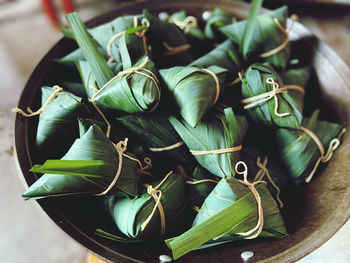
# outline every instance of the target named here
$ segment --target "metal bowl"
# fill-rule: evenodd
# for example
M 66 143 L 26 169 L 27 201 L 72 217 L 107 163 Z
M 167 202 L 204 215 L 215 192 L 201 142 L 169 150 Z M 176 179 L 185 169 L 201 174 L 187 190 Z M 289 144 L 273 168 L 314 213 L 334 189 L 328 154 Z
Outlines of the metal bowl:
M 250 262 L 260 261 L 265 262 L 293 262 L 303 257 L 320 246 L 332 236 L 348 220 L 350 213 L 350 172 L 349 151 L 350 137 L 346 135 L 342 144 L 335 154 L 332 160 L 312 182 L 299 188 L 289 200 L 284 213 L 289 236 L 283 239 L 261 239 L 240 241 L 208 249 L 192 252 L 179 259 L 178 262 L 241 262 L 240 255 L 243 251 L 254 251 L 255 255 Z M 45 211 L 65 232 L 92 251 L 106 259 L 118 262 L 157 262 L 159 255 L 170 253 L 161 243 L 149 243 L 141 245 L 124 245 L 100 238 L 94 235 L 95 227 L 104 223 L 104 214 L 99 205 L 100 199 L 76 196 L 70 197 L 40 200 L 38 202 Z M 292 51 L 297 53 L 301 60 L 311 62 L 314 70 L 314 92 L 309 92 L 306 98 L 306 112 L 311 110 L 315 105 L 320 105 L 325 119 L 337 121 L 349 128 L 350 105 L 350 70 L 342 60 L 325 44 L 316 38 L 301 24 L 297 23 L 294 28 L 291 38 L 293 42 Z M 190 0 L 192 1 L 177 1 L 157 1 L 136 3 L 132 2 L 120 4 L 118 9 L 103 15 L 89 22 L 88 26 L 95 26 L 111 20 L 120 15 L 141 13 L 142 9 L 147 9 L 156 14 L 162 11 L 170 13 L 184 8 L 189 14 L 200 17 L 205 10 L 211 10 L 217 6 L 239 18 L 247 17 L 250 5 L 232 1 Z M 72 40 L 63 38 L 55 45 L 41 61 L 32 74 L 22 93 L 18 106 L 23 109 L 30 105 L 33 109 L 40 104 L 40 87 L 44 85 L 53 85 L 61 79 L 69 80 L 75 77 L 66 74 L 62 67 L 52 61 L 56 58 L 60 58 L 77 47 Z M 37 121 L 33 118 L 29 119 L 17 115 L 15 126 L 15 147 L 18 164 L 28 185 L 32 184 L 37 180 L 37 176 L 28 170 L 40 159 L 34 149 L 34 145 Z

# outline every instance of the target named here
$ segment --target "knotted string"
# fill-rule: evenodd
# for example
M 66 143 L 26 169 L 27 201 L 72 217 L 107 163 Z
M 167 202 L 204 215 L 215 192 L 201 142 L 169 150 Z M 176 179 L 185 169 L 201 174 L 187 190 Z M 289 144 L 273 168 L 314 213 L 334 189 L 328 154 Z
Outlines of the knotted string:
M 164 48 L 168 50 L 167 51 L 160 54 L 163 56 L 166 56 L 173 55 L 184 52 L 185 51 L 190 49 L 191 47 L 191 45 L 190 44 L 186 44 L 174 47 L 170 46 L 167 42 L 163 42 Z
M 186 35 L 192 28 L 194 28 L 198 27 L 198 23 L 196 17 L 192 16 L 188 16 L 182 21 L 180 21 L 171 17 L 169 17 L 169 21 L 174 24 L 182 30 L 183 30 Z
M 194 185 L 206 182 L 209 182 L 216 183 L 217 185 L 218 181 L 211 179 L 203 179 L 201 180 L 194 181 L 190 181 L 188 180 L 184 182 L 187 184 Z
M 287 30 L 282 26 L 277 18 L 273 18 L 273 21 L 282 32 L 285 36 L 285 39 L 280 45 L 273 49 L 267 52 L 265 52 L 259 55 L 260 57 L 265 58 L 276 54 L 283 50 L 288 44 L 289 42 L 289 34 L 292 30 L 294 26 L 294 24 L 298 19 L 297 15 L 293 14 L 290 18 L 292 22 L 290 26 Z
M 243 176 L 244 180 L 239 180 L 240 182 L 246 186 L 247 186 L 254 196 L 257 202 L 258 210 L 258 221 L 255 227 L 250 230 L 246 232 L 237 233 L 238 235 L 245 236 L 249 236 L 243 239 L 253 239 L 259 236 L 262 231 L 264 223 L 263 206 L 262 208 L 261 198 L 258 192 L 255 187 L 256 184 L 262 183 L 266 184 L 266 182 L 262 181 L 256 181 L 252 183 L 251 183 L 247 180 L 248 174 L 248 170 L 247 165 L 242 161 L 238 161 L 235 166 L 235 170 L 237 174 L 243 174 Z M 239 172 L 238 168 L 239 164 L 244 166 L 244 170 Z M 250 236 L 250 235 L 255 232 L 256 232 L 254 235 Z
M 179 142 L 174 144 L 166 147 L 160 148 L 149 148 L 150 151 L 155 152 L 169 151 L 180 147 L 185 143 L 182 141 Z
M 242 149 L 242 145 L 241 145 L 234 147 L 230 148 L 220 149 L 204 151 L 190 150 L 191 154 L 196 156 L 197 155 L 217 154 L 221 154 L 234 152 L 239 151 Z
M 306 177 L 305 182 L 309 183 L 313 177 L 318 167 L 321 162 L 324 163 L 328 162 L 332 157 L 335 150 L 339 147 L 340 143 L 340 140 L 346 131 L 346 128 L 343 128 L 340 132 L 337 138 L 332 139 L 329 144 L 327 151 L 326 152 L 322 143 L 315 133 L 308 129 L 302 126 L 301 125 L 300 129 L 310 136 L 319 148 L 321 155 L 316 162 L 313 169 L 310 174 Z
M 149 58 L 146 56 L 144 61 L 138 66 L 119 72 L 117 75 L 112 78 L 100 89 L 93 95 L 90 101 L 95 108 L 104 120 L 108 126 L 107 130 L 106 135 L 109 139 L 110 132 L 111 130 L 111 126 L 109 122 L 103 113 L 96 104 L 95 101 L 96 96 L 100 94 L 106 87 L 116 79 L 121 77 L 125 75 L 135 74 L 139 74 L 147 77 L 151 79 L 155 85 L 157 89 L 158 93 L 159 96 L 156 105 L 148 112 L 152 112 L 158 105 L 160 100 L 160 93 L 159 82 L 157 78 L 153 72 L 149 70 L 144 68 L 145 67 L 147 63 Z
M 150 26 L 150 23 L 148 19 L 144 18 L 141 21 L 141 25 L 145 27 L 147 27 L 141 31 L 138 31 L 134 33 L 137 37 L 142 38 L 144 51 L 146 56 L 148 56 L 147 44 L 147 40 L 145 35 L 147 31 Z M 106 48 L 109 58 L 107 62 L 108 63 L 110 63 L 114 61 L 111 50 L 112 45 L 116 39 L 126 34 L 126 31 L 122 31 L 114 35 L 109 41 Z M 138 25 L 138 20 L 137 16 L 134 16 L 134 27 L 136 28 Z
M 261 161 L 260 157 L 257 157 L 257 165 L 260 169 L 256 175 L 254 179 L 254 181 L 258 181 L 262 179 L 263 179 L 264 176 L 266 176 L 273 187 L 275 188 L 276 192 L 276 200 L 278 201 L 280 209 L 281 208 L 283 208 L 283 203 L 281 199 L 280 198 L 280 189 L 273 180 L 266 166 L 267 166 L 268 158 L 269 157 L 265 156 L 264 161 L 262 164 Z
M 114 186 L 118 180 L 121 173 L 123 160 L 123 156 L 129 159 L 138 163 L 140 167 L 140 171 L 144 171 L 151 168 L 152 166 L 150 158 L 146 157 L 144 160 L 147 166 L 143 166 L 141 162 L 138 159 L 128 155 L 124 153 L 127 149 L 128 138 L 127 137 L 124 141 L 120 141 L 116 144 L 114 144 L 118 154 L 118 166 L 116 174 L 114 178 L 106 189 L 102 192 L 98 194 L 95 194 L 95 196 L 102 196 L 107 194 Z
M 206 69 L 200 69 L 203 71 L 209 74 L 214 78 L 216 85 L 216 95 L 214 100 L 212 104 L 213 105 L 215 105 L 218 100 L 220 93 L 220 83 L 218 78 L 215 73 L 210 70 Z
M 10 111 L 18 113 L 25 117 L 31 117 L 35 116 L 40 115 L 53 100 L 58 96 L 63 93 L 59 93 L 64 89 L 56 85 L 54 86 L 53 87 L 54 91 L 53 92 L 43 105 L 41 106 L 42 107 L 35 112 L 33 112 L 28 106 L 27 109 L 28 113 L 19 108 L 14 108 Z M 68 94 L 69 93 L 64 93 L 66 94 Z
M 301 87 L 296 85 L 286 85 L 282 88 L 280 88 L 278 83 L 272 78 L 267 78 L 266 81 L 267 84 L 271 84 L 273 88 L 271 91 L 248 98 L 244 99 L 240 101 L 241 103 L 246 104 L 243 108 L 245 109 L 249 109 L 255 107 L 260 104 L 268 101 L 274 98 L 275 102 L 275 106 L 274 111 L 275 115 L 279 117 L 285 117 L 290 115 L 290 112 L 280 113 L 279 114 L 278 109 L 279 106 L 277 94 L 288 92 L 288 90 L 295 90 L 300 92 L 304 95 L 305 94 L 305 90 Z
M 145 185 L 147 188 L 147 193 L 152 196 L 155 202 L 155 205 L 151 213 L 147 219 L 142 223 L 141 227 L 141 231 L 145 231 L 144 230 L 147 226 L 151 220 L 156 211 L 157 207 L 158 208 L 160 216 L 161 225 L 160 236 L 164 236 L 166 227 L 165 215 L 161 202 L 162 192 L 159 188 L 169 177 L 169 176 L 173 174 L 173 171 L 170 171 L 157 186 L 153 188 L 153 186 L 151 185 Z

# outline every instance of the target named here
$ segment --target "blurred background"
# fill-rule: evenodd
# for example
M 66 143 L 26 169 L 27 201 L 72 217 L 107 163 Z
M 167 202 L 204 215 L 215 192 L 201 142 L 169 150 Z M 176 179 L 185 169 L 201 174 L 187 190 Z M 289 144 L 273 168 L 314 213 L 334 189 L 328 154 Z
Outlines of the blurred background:
M 51 263 L 82 263 L 88 261 L 88 251 L 56 226 L 34 201 L 23 201 L 21 195 L 25 188 L 24 184 L 17 175 L 13 154 L 13 146 L 14 115 L 9 110 L 16 106 L 22 90 L 27 80 L 37 64 L 46 53 L 62 36 L 59 28 L 64 19 L 64 13 L 77 10 L 81 18 L 85 21 L 111 10 L 118 6 L 122 1 L 110 0 L 9 0 L 0 0 L 0 90 L 2 98 L 0 102 L 0 165 L 1 173 L 0 192 L 2 196 L 0 200 L 0 262 L 13 263 L 40 262 Z M 308 27 L 310 31 L 332 47 L 349 66 L 350 64 L 350 0 L 290 0 L 286 1 L 266 0 L 264 4 L 266 8 L 273 8 L 285 4 L 289 5 L 291 12 L 299 14 L 299 21 Z M 348 222 L 335 236 L 319 249 L 300 261 L 300 263 L 311 262 L 350 262 L 350 222 Z

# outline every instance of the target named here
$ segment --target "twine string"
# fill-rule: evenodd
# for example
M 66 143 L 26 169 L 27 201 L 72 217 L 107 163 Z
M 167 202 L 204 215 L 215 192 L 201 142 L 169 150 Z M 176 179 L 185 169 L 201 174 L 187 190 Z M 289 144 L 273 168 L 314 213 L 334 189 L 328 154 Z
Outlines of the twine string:
M 280 189 L 274 181 L 271 176 L 267 168 L 268 157 L 266 155 L 262 164 L 261 161 L 260 157 L 257 157 L 257 165 L 260 169 L 256 175 L 254 179 L 254 181 L 258 181 L 261 180 L 266 176 L 273 187 L 275 188 L 276 192 L 276 199 L 279 204 L 279 208 L 283 208 L 283 203 L 281 199 L 280 198 Z
M 290 26 L 287 30 L 283 27 L 277 18 L 273 18 L 274 23 L 275 23 L 282 33 L 284 34 L 285 38 L 285 39 L 280 45 L 273 49 L 267 52 L 265 52 L 259 55 L 260 57 L 265 58 L 276 54 L 283 50 L 288 44 L 289 42 L 289 34 L 293 29 L 295 23 L 298 19 L 297 15 L 293 14 L 290 18 L 292 22 Z
M 21 109 L 16 107 L 11 110 L 13 112 L 19 113 L 21 115 L 25 117 L 31 117 L 39 115 L 43 113 L 43 112 L 50 103 L 60 95 L 61 95 L 60 92 L 64 89 L 56 85 L 54 86 L 53 87 L 54 91 L 53 92 L 42 106 L 35 112 L 33 112 L 28 106 L 27 109 L 28 113 L 27 113 Z M 64 93 L 67 94 L 69 93 Z
M 216 183 L 217 185 L 218 181 L 211 179 L 203 179 L 201 180 L 194 181 L 190 181 L 188 180 L 184 182 L 187 184 L 194 185 L 202 183 L 209 182 Z
M 315 142 L 318 147 L 320 151 L 321 155 L 316 162 L 312 170 L 305 180 L 306 183 L 309 183 L 313 177 L 318 167 L 321 162 L 324 163 L 328 162 L 332 157 L 335 150 L 339 147 L 340 143 L 340 141 L 346 131 L 346 128 L 343 128 L 340 132 L 337 138 L 333 138 L 330 142 L 327 151 L 325 151 L 323 144 L 314 132 L 302 126 L 301 125 L 300 129 L 310 136 L 314 142 Z
M 160 220 L 161 224 L 160 236 L 164 236 L 166 227 L 165 215 L 164 210 L 161 203 L 162 191 L 160 190 L 159 189 L 164 182 L 169 178 L 169 176 L 173 174 L 173 171 L 170 171 L 156 187 L 154 187 L 151 185 L 146 184 L 147 189 L 147 193 L 152 196 L 155 202 L 155 205 L 151 213 L 146 220 L 142 223 L 141 227 L 141 231 L 145 231 L 144 230 L 147 226 L 151 220 L 155 213 L 157 208 L 158 208 L 160 216 Z
M 246 186 L 247 186 L 254 196 L 256 200 L 258 208 L 258 220 L 256 226 L 250 230 L 246 232 L 237 233 L 237 234 L 243 236 L 247 236 L 243 239 L 253 239 L 259 236 L 262 231 L 264 223 L 263 207 L 262 206 L 261 198 L 258 192 L 255 187 L 256 184 L 262 183 L 266 184 L 266 182 L 262 181 L 256 181 L 252 183 L 249 182 L 247 178 L 248 176 L 248 170 L 247 165 L 242 161 L 240 161 L 236 163 L 235 168 L 236 173 L 239 174 L 243 175 L 244 180 L 239 180 L 240 182 Z M 241 164 L 244 168 L 244 170 L 240 171 L 239 172 L 238 168 Z M 253 236 L 252 234 L 255 232 Z
M 180 21 L 171 17 L 169 17 L 169 21 L 174 24 L 182 30 L 183 30 L 185 34 L 189 33 L 189 31 L 193 28 L 194 28 L 198 27 L 198 23 L 196 17 L 192 16 L 188 16 L 182 21 Z
M 143 160 L 146 164 L 144 167 L 140 161 L 140 160 L 129 155 L 125 154 L 125 152 L 127 149 L 128 138 L 127 137 L 124 141 L 120 141 L 116 144 L 114 144 L 116 151 L 117 149 L 118 157 L 118 166 L 116 174 L 114 178 L 106 189 L 102 192 L 98 194 L 95 194 L 95 196 L 102 196 L 107 194 L 114 186 L 117 182 L 120 176 L 122 169 L 123 157 L 125 157 L 133 161 L 137 162 L 140 167 L 141 172 L 151 168 L 152 166 L 151 159 L 147 157 Z
M 244 99 L 240 101 L 243 104 L 247 104 L 242 108 L 247 109 L 249 109 L 255 107 L 260 104 L 264 103 L 274 98 L 275 102 L 274 114 L 279 117 L 285 117 L 290 115 L 290 113 L 289 112 L 281 113 L 278 112 L 279 104 L 277 95 L 281 93 L 289 92 L 287 91 L 290 90 L 295 90 L 300 92 L 305 95 L 305 91 L 302 87 L 295 85 L 287 85 L 282 88 L 280 88 L 278 83 L 272 78 L 267 78 L 265 83 L 272 85 L 272 90 L 268 92 Z
M 174 55 L 180 53 L 181 53 L 190 49 L 191 47 L 191 45 L 190 44 L 186 44 L 174 47 L 170 46 L 167 42 L 163 42 L 163 45 L 167 51 L 166 51 L 160 54 L 163 56 L 167 56 Z
M 155 152 L 169 151 L 180 147 L 185 144 L 183 143 L 185 142 L 181 141 L 179 142 L 174 144 L 166 147 L 158 148 L 149 148 L 150 151 Z
M 206 73 L 210 74 L 213 78 L 215 80 L 216 86 L 216 94 L 213 102 L 212 105 L 215 105 L 218 100 L 220 93 L 220 83 L 218 78 L 216 74 L 210 70 L 206 69 L 200 69 Z
M 234 152 L 239 151 L 242 149 L 242 145 L 240 145 L 235 147 L 222 149 L 210 150 L 204 151 L 190 150 L 191 154 L 196 156 L 200 155 L 215 154 L 219 154 L 230 153 Z

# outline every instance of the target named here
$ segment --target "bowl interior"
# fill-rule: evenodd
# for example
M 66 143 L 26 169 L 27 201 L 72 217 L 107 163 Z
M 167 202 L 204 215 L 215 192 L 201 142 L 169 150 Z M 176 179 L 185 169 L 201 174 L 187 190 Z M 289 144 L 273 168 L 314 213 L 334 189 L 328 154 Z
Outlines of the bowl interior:
M 282 240 L 264 239 L 240 241 L 199 251 L 194 251 L 179 259 L 178 262 L 216 262 L 219 256 L 221 262 L 240 262 L 240 254 L 244 251 L 254 251 L 255 255 L 251 262 L 258 261 L 285 262 L 297 260 L 314 250 L 327 240 L 346 222 L 350 214 L 349 189 L 350 189 L 349 154 L 346 150 L 350 143 L 350 137 L 345 135 L 342 147 L 338 149 L 332 160 L 311 183 L 302 186 L 293 192 L 287 200 L 286 209 L 282 211 L 290 235 Z M 341 122 L 345 127 L 349 127 L 350 99 L 350 86 L 347 82 L 350 78 L 350 71 L 343 61 L 327 46 L 309 33 L 308 29 L 297 23 L 291 35 L 292 43 L 292 54 L 305 64 L 311 63 L 313 67 L 313 76 L 307 92 L 305 107 L 305 114 L 310 114 L 316 107 L 320 107 L 323 119 Z M 104 220 L 105 214 L 102 208 L 101 199 L 83 196 L 39 200 L 38 202 L 46 212 L 62 229 L 89 249 L 109 260 L 120 262 L 158 262 L 159 255 L 170 253 L 163 244 L 156 242 L 139 245 L 124 245 L 94 236 L 96 225 L 106 229 L 114 227 Z M 138 14 L 145 8 L 155 14 L 164 11 L 170 13 L 183 9 L 189 14 L 200 18 L 204 10 L 211 10 L 217 6 L 239 18 L 245 18 L 248 14 L 250 8 L 247 4 L 222 0 L 213 2 L 209 0 L 193 1 L 182 1 L 158 1 L 120 4 L 119 8 L 89 22 L 88 26 L 95 26 L 113 19 L 118 16 L 126 14 Z M 76 48 L 74 41 L 63 38 L 49 51 L 34 71 L 24 89 L 19 104 L 19 108 L 26 108 L 29 104 L 33 109 L 40 104 L 40 88 L 44 85 L 54 85 L 62 80 L 71 81 L 78 80 L 73 69 L 70 75 L 62 66 L 52 61 L 56 58 L 60 58 Z M 35 174 L 28 172 L 33 163 L 37 163 L 40 158 L 34 150 L 34 145 L 37 121 L 33 119 L 27 119 L 17 116 L 16 121 L 15 134 L 17 159 L 27 184 L 31 185 L 37 178 Z

